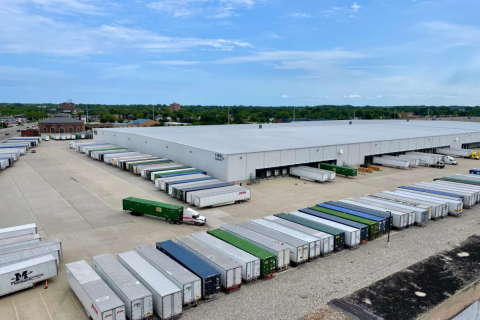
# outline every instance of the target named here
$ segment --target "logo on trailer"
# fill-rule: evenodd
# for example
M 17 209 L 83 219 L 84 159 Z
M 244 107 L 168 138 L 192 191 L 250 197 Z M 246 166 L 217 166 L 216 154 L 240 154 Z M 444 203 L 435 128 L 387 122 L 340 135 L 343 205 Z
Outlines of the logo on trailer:
M 160 207 L 156 207 L 156 211 L 158 212 L 162 212 L 162 208 Z
M 240 195 L 245 194 L 248 192 L 244 191 L 242 191 L 238 193 Z
M 91 308 L 98 316 L 98 311 L 94 304 L 92 302 L 91 307 Z
M 215 156 L 215 160 L 219 161 L 223 161 L 224 159 L 223 155 L 218 153 L 216 153 Z
M 42 277 L 44 275 L 43 273 L 36 275 L 30 275 L 34 272 L 32 271 L 24 270 L 24 271 L 16 273 L 14 278 L 11 278 L 11 285 L 17 285 L 26 282 L 35 280 Z

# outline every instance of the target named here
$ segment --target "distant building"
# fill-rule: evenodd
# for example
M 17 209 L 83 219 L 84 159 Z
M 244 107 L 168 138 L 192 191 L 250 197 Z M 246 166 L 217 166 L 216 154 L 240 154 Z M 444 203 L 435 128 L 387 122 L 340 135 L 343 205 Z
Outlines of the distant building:
M 180 110 L 181 108 L 180 104 L 179 104 L 175 102 L 171 104 L 170 107 L 170 112 L 172 112 Z
M 75 103 L 74 103 L 70 101 L 68 102 L 64 102 L 59 105 L 61 109 L 65 110 L 69 110 L 71 111 L 75 110 Z
M 164 125 L 167 126 L 188 126 L 192 125 L 191 123 L 187 123 L 175 122 L 164 122 Z
M 50 118 L 38 122 L 39 129 L 39 133 L 41 134 L 64 133 L 85 132 L 85 126 L 83 121 L 76 119 L 72 118 L 65 114 L 57 114 Z
M 155 124 L 158 124 L 158 122 L 150 119 L 138 119 L 129 122 L 121 123 L 116 123 L 112 124 L 114 128 L 121 127 L 148 127 Z
M 414 118 L 415 116 L 413 112 L 399 112 L 398 114 L 397 112 L 397 117 L 400 119 Z

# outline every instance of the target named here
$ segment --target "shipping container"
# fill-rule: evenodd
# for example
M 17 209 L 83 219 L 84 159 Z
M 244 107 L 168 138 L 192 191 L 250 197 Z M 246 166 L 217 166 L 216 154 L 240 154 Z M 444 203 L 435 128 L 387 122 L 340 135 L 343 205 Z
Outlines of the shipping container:
M 178 176 L 183 176 L 198 173 L 202 174 L 206 174 L 206 171 L 204 171 L 196 169 L 190 170 L 185 170 L 185 171 L 182 169 L 175 171 L 175 170 L 172 172 L 165 172 L 158 174 L 156 174 L 154 179 L 151 181 L 153 181 L 157 178 L 173 177 Z
M 318 169 L 303 166 L 300 166 L 296 167 L 290 167 L 289 169 L 289 173 L 290 175 L 304 180 L 315 181 L 323 182 L 331 180 L 330 179 L 330 175 L 319 169 L 316 171 L 314 171 Z
M 144 214 L 164 218 L 171 224 L 181 224 L 183 221 L 183 212 L 184 208 L 180 206 L 142 199 L 130 197 L 123 199 L 123 210 L 131 211 L 134 215 Z
M 393 227 L 393 222 L 390 217 L 391 216 L 383 211 L 380 211 L 363 207 L 339 201 L 328 201 L 324 203 L 327 204 L 352 210 L 361 212 L 369 215 L 374 216 L 385 219 L 385 231 L 387 231 L 391 228 Z
M 400 156 L 396 156 L 382 155 L 382 159 L 383 158 L 394 160 L 398 160 L 407 161 L 409 162 L 409 167 L 418 167 L 420 161 L 419 158 L 405 158 Z
M 106 146 L 108 147 L 97 149 L 86 149 L 85 154 L 86 154 L 93 158 L 92 156 L 92 152 L 110 151 L 114 151 L 117 150 L 119 152 L 125 149 L 116 146 L 110 147 Z
M 8 265 L 41 256 L 51 255 L 57 259 L 57 265 L 60 265 L 60 260 L 62 257 L 62 246 L 60 240 L 55 238 L 56 239 L 50 239 L 38 242 L 30 243 L 8 248 L 0 249 L 0 266 Z
M 118 261 L 140 282 L 152 293 L 153 301 L 153 310 L 161 320 L 171 319 L 179 317 L 183 313 L 182 302 L 182 295 L 180 289 L 166 277 L 137 253 L 133 251 L 117 254 Z
M 16 237 L 24 235 L 32 235 L 37 234 L 37 228 L 35 223 L 30 223 L 32 224 L 28 224 L 5 228 L 0 229 L 0 239 L 4 239 Z
M 280 244 L 284 244 L 288 246 L 290 250 L 290 257 L 291 265 L 298 265 L 307 262 L 309 259 L 309 252 L 308 243 L 283 233 L 249 222 L 245 222 L 237 225 L 238 226 L 260 234 L 261 235 L 265 236 L 277 241 Z
M 464 197 L 460 195 L 455 195 L 451 193 L 447 193 L 420 188 L 403 186 L 394 191 L 414 193 L 433 197 L 435 198 L 444 199 L 448 202 L 449 208 L 449 214 L 455 216 L 460 216 L 463 211 L 463 205 Z
M 308 244 L 308 256 L 309 260 L 313 260 L 319 258 L 321 254 L 321 243 L 319 238 L 298 231 L 273 222 L 268 220 L 260 219 L 255 219 L 250 222 L 267 228 L 290 236 L 305 242 Z
M 144 155 L 140 152 L 133 151 L 129 151 L 127 152 L 126 152 L 111 154 L 104 155 L 104 160 L 102 160 L 106 163 L 116 166 L 116 163 L 117 159 L 126 158 L 131 158 L 140 157 Z
M 136 168 L 140 168 L 140 171 L 143 166 L 145 166 L 154 164 L 171 163 L 172 163 L 172 160 L 164 158 L 156 158 L 148 160 L 142 161 L 144 160 L 129 162 L 126 163 L 126 170 L 130 171 L 132 173 L 136 174 Z
M 325 170 L 317 168 L 305 166 L 302 166 L 302 169 L 305 170 L 310 170 L 316 172 L 322 172 L 327 174 L 328 176 L 328 180 L 335 180 L 336 174 L 336 172 L 334 171 Z
M 463 196 L 464 198 L 467 197 L 469 205 L 472 203 L 474 204 L 477 203 L 479 198 L 480 198 L 479 189 L 476 189 L 476 186 L 471 186 L 475 188 L 470 188 L 467 184 L 467 186 L 456 183 L 455 182 L 453 186 L 448 184 L 454 182 L 450 182 L 437 181 L 430 183 L 416 183 L 412 186 L 416 187 L 433 190 L 444 192 L 448 192 L 458 194 Z
M 153 156 L 152 156 L 145 159 L 137 159 L 129 161 L 125 161 L 125 162 L 121 164 L 121 169 L 132 172 L 132 165 L 145 164 L 147 164 L 155 162 L 169 160 L 164 158 Z
M 405 159 L 395 159 L 380 157 L 373 157 L 372 159 L 372 163 L 375 164 L 384 165 L 399 168 L 406 168 L 410 167 L 409 161 Z
M 471 174 L 480 175 L 480 169 L 478 168 L 473 168 L 469 170 L 469 174 Z
M 8 150 L 7 149 L 19 150 L 21 154 L 25 154 L 27 150 L 26 146 L 24 145 L 17 145 L 19 144 L 14 145 L 0 144 L 0 149 Z
M 108 151 L 96 151 L 92 152 L 91 157 L 94 159 L 99 160 L 103 162 L 104 158 L 105 155 L 117 153 L 123 151 L 128 151 L 128 149 L 122 148 L 120 149 L 119 149 Z
M 209 247 L 190 236 L 186 236 L 182 237 L 176 238 L 176 243 L 208 264 L 221 275 L 221 282 L 222 286 L 227 293 L 229 293 L 240 289 L 242 284 L 242 267 L 232 260 L 215 250 Z
M 195 200 L 194 202 L 196 196 L 214 194 L 220 194 L 225 192 L 229 192 L 233 190 L 237 190 L 240 188 L 244 189 L 243 188 L 237 185 L 231 184 L 231 185 L 224 187 L 217 188 L 211 189 L 207 189 L 195 191 L 188 192 L 185 201 L 188 203 L 194 204 Z
M 139 255 L 159 271 L 172 282 L 181 290 L 182 296 L 183 306 L 196 306 L 201 298 L 201 279 L 162 252 L 149 245 L 142 245 L 134 249 Z
M 208 264 L 187 250 L 170 240 L 156 243 L 156 248 L 187 269 L 189 270 L 201 279 L 202 283 L 201 287 L 202 299 L 212 299 L 221 289 L 221 275 Z
M 379 211 L 387 215 L 391 216 L 392 226 L 400 230 L 404 228 L 408 227 L 408 215 L 414 215 L 413 210 L 409 210 L 403 209 L 407 211 L 399 210 L 395 210 L 392 206 L 369 202 L 365 200 L 360 201 L 360 199 L 350 198 L 338 201 L 345 205 L 351 205 L 363 208 L 370 210 Z M 427 217 L 425 209 L 425 217 Z
M 407 228 L 414 225 L 415 219 L 416 214 L 419 212 L 426 217 L 426 220 L 430 220 L 429 217 L 430 207 L 421 205 L 412 202 L 407 200 L 399 200 L 395 199 L 381 198 L 367 196 L 356 199 L 348 198 L 348 200 L 360 201 L 360 202 L 380 208 L 383 208 L 392 213 L 392 216 L 396 215 L 400 216 L 400 222 L 403 227 Z
M 401 195 L 401 197 L 409 199 L 413 199 L 417 202 L 423 203 L 432 207 L 432 213 L 434 207 L 437 207 L 439 210 L 440 217 L 444 217 L 448 215 L 448 205 L 445 201 L 431 200 L 426 200 L 423 198 L 416 195 L 407 195 L 403 194 L 405 195 Z M 387 191 L 383 191 L 382 194 L 389 195 L 398 196 L 398 193 Z
M 147 319 L 153 316 L 153 300 L 152 293 L 141 283 L 119 262 L 110 254 L 108 253 L 92 257 L 92 268 L 98 275 L 112 290 L 124 304 L 125 306 L 126 317 L 131 320 Z
M 130 169 L 131 172 L 137 175 L 140 175 L 142 170 L 145 169 L 154 168 L 158 166 L 159 165 L 167 163 L 169 164 L 176 163 L 169 159 L 163 159 L 157 161 L 145 163 L 146 164 L 131 164 Z
M 125 305 L 99 275 L 83 260 L 71 263 L 65 264 L 67 282 L 81 303 L 88 315 L 93 320 L 103 320 L 107 319 L 118 320 L 126 320 Z
M 344 175 L 345 176 L 349 176 L 354 177 L 352 176 L 357 176 L 357 169 L 330 164 L 322 163 L 320 165 L 320 169 L 322 169 L 336 172 L 336 174 Z
M 214 178 L 203 174 L 195 174 L 193 175 L 189 175 L 177 177 L 174 177 L 178 179 L 177 181 L 169 181 L 167 182 L 163 181 L 166 188 L 172 187 L 176 185 L 189 183 L 198 182 L 205 182 L 207 181 L 218 180 Z M 156 187 L 160 189 L 161 183 L 162 183 L 161 179 L 156 179 L 155 181 Z M 198 176 L 194 178 L 189 178 L 192 176 Z M 175 178 L 170 178 L 173 179 Z
M 348 226 L 360 230 L 360 243 L 363 244 L 367 243 L 369 238 L 369 233 L 372 235 L 369 231 L 369 226 L 365 224 L 354 221 L 344 218 L 335 215 L 335 211 L 329 209 L 323 208 L 316 206 L 303 209 L 299 209 L 298 211 L 306 213 L 312 215 Z
M 343 249 L 345 241 L 345 232 L 341 230 L 322 224 L 295 216 L 284 213 L 276 214 L 274 216 L 297 224 L 316 230 L 323 233 L 331 235 L 333 238 L 333 250 L 338 251 Z
M 345 207 L 330 204 L 326 203 L 321 203 L 316 206 L 322 207 L 336 211 L 345 215 L 336 215 L 341 216 L 348 218 L 350 220 L 355 221 L 369 225 L 369 227 L 373 229 L 374 238 L 378 237 L 380 233 L 381 234 L 385 233 L 388 229 L 388 223 L 386 218 L 376 216 L 361 212 L 356 210 L 344 208 Z
M 220 183 L 219 183 L 208 185 L 195 186 L 181 190 L 178 190 L 178 195 L 177 197 L 179 200 L 186 201 L 187 196 L 189 192 L 202 190 L 213 189 L 234 185 L 232 183 L 222 182 Z
M 170 163 L 160 164 L 155 167 L 142 169 L 141 172 L 141 176 L 146 179 L 151 180 L 153 176 L 152 173 L 165 171 L 170 170 L 188 168 L 188 166 L 175 162 Z
M 117 148 L 119 147 L 112 144 L 107 144 L 109 145 L 101 145 L 85 146 L 81 148 L 83 153 L 87 155 L 89 155 L 91 151 L 96 150 L 107 151 L 107 149 L 112 149 Z
M 272 215 L 262 218 L 264 219 L 281 225 L 288 228 L 310 235 L 316 238 L 320 239 L 320 247 L 321 255 L 325 256 L 334 251 L 334 238 L 332 235 L 310 228 Z
M 0 267 L 0 296 L 2 296 L 18 291 L 29 288 L 34 287 L 36 283 L 45 281 L 58 275 L 58 269 L 54 257 L 50 255 L 39 257 L 5 266 Z
M 116 157 L 112 157 L 111 164 L 123 170 L 126 170 L 126 167 L 127 163 L 137 161 L 144 161 L 152 159 L 156 159 L 157 157 L 150 155 L 139 153 L 137 154 L 132 154 L 120 155 Z
M 470 178 L 459 176 L 456 176 L 452 177 L 447 177 L 435 179 L 433 180 L 438 181 L 445 181 L 459 183 L 463 184 L 476 185 L 480 185 L 480 181 L 475 180 Z
M 229 224 L 225 224 L 219 228 L 229 233 L 247 241 L 269 252 L 274 254 L 276 257 L 276 268 L 278 271 L 283 270 L 289 268 L 290 264 L 290 249 L 284 243 L 280 244 L 275 240 L 267 237 L 260 234 L 238 226 Z
M 41 238 L 38 234 L 33 234 L 35 235 L 26 235 L 15 237 L 0 240 L 0 250 L 3 249 L 22 245 L 27 244 L 40 242 Z
M 246 282 L 256 281 L 260 276 L 260 259 L 253 255 L 240 249 L 233 245 L 205 232 L 199 232 L 191 234 L 193 238 L 212 249 L 234 261 L 242 267 L 242 279 Z
M 165 178 L 155 179 L 155 184 L 157 188 L 161 190 L 168 191 L 167 185 L 171 182 L 174 182 L 186 180 L 191 180 L 199 178 L 213 178 L 209 176 L 202 174 L 191 174 L 193 175 L 178 176 L 169 178 Z
M 276 268 L 276 259 L 275 255 L 268 251 L 247 241 L 228 232 L 220 229 L 216 229 L 207 231 L 208 234 L 217 238 L 237 248 L 246 252 L 260 260 L 260 267 L 259 265 L 260 276 L 265 279 L 266 278 L 271 278 L 275 274 Z
M 344 245 L 345 245 L 351 248 L 355 248 L 359 245 L 361 240 L 360 235 L 360 230 L 349 226 L 326 219 L 320 217 L 315 215 L 310 214 L 307 212 L 316 213 L 316 210 L 307 209 L 303 209 L 303 212 L 299 211 L 291 212 L 288 214 L 294 216 L 313 221 L 320 224 L 324 225 L 343 231 L 345 236 L 345 240 Z
M 396 202 L 400 202 L 401 204 L 405 204 L 411 206 L 416 206 L 422 208 L 429 208 L 430 212 L 430 219 L 435 220 L 442 218 L 443 207 L 436 204 L 430 202 L 422 201 L 396 195 L 394 193 L 390 194 L 380 193 L 376 193 L 368 196 L 372 198 L 378 198 L 384 200 Z M 414 215 L 409 218 L 408 224 L 413 226 L 415 219 Z
M 201 208 L 206 207 L 213 207 L 239 203 L 250 200 L 251 196 L 251 190 L 248 188 L 239 187 L 235 188 L 231 187 L 233 188 L 220 190 L 215 189 L 209 193 L 201 194 L 196 194 L 193 196 L 194 200 L 194 205 Z
M 158 178 L 169 176 L 176 175 L 184 173 L 188 173 L 190 174 L 193 172 L 198 171 L 198 169 L 191 167 L 186 167 L 188 168 L 177 169 L 162 171 L 156 172 L 152 172 L 151 176 L 151 180 L 153 181 Z
M 480 201 L 480 195 L 479 190 L 480 192 L 480 186 L 469 184 L 461 184 L 453 182 L 441 181 L 434 181 L 430 183 L 447 186 L 449 186 L 453 188 L 457 188 L 459 187 L 462 189 L 471 190 L 475 192 L 476 192 L 477 197 L 477 201 Z
M 210 179 L 212 180 L 201 181 L 191 182 L 187 182 L 176 184 L 169 184 L 168 187 L 168 194 L 174 197 L 178 197 L 178 192 L 181 190 L 189 188 L 193 186 L 205 186 L 214 184 L 223 183 L 223 181 L 216 179 Z

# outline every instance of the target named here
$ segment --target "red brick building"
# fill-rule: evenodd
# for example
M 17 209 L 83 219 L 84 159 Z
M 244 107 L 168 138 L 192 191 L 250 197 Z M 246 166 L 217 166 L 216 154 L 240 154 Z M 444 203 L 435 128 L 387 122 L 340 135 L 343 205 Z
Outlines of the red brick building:
M 60 104 L 59 103 L 60 108 L 64 110 L 68 110 L 73 111 L 75 110 L 75 103 L 71 102 L 65 102 Z
M 181 108 L 180 104 L 179 104 L 175 102 L 171 104 L 170 107 L 170 112 L 172 112 L 180 110 Z
M 85 132 L 85 126 L 83 121 L 69 117 L 68 115 L 62 114 L 57 114 L 51 118 L 43 120 L 38 122 L 39 129 L 39 133 L 42 134 L 65 133 L 70 133 Z

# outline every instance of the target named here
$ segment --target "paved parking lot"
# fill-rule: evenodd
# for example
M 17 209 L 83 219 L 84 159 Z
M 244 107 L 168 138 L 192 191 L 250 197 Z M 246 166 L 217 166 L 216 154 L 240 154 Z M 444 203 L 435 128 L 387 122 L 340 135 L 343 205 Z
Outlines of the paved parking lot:
M 114 254 L 132 250 L 135 246 L 169 239 L 229 223 L 237 223 L 281 212 L 288 212 L 324 201 L 341 199 L 384 190 L 392 190 L 397 186 L 422 181 L 429 181 L 439 176 L 467 172 L 469 168 L 479 164 L 475 160 L 461 159 L 459 166 L 450 166 L 443 170 L 431 168 L 417 168 L 410 170 L 386 168 L 382 171 L 360 176 L 354 179 L 339 177 L 334 182 L 322 184 L 306 182 L 290 178 L 271 179 L 252 186 L 252 201 L 238 205 L 202 210 L 208 221 L 208 226 L 170 225 L 161 220 L 147 217 L 135 217 L 121 210 L 121 199 L 130 196 L 181 204 L 155 188 L 152 182 L 92 159 L 68 148 L 68 141 L 48 141 L 40 144 L 36 154 L 27 153 L 12 167 L 0 172 L 0 228 L 35 222 L 43 239 L 58 238 L 62 241 L 64 254 L 59 276 L 50 281 L 48 291 L 41 284 L 35 289 L 10 295 L 0 299 L 0 319 L 59 319 L 86 319 L 86 315 L 66 283 L 64 264 L 83 259 L 90 263 L 91 256 L 108 252 Z M 287 271 L 268 281 L 261 281 L 245 286 L 242 290 L 185 312 L 183 319 L 288 319 L 297 318 L 323 306 L 330 299 L 344 295 L 457 243 L 479 229 L 479 209 L 467 210 L 462 218 L 449 218 L 430 223 L 426 228 L 412 228 L 392 235 L 393 247 L 387 250 L 384 240 L 377 240 L 359 249 L 340 253 L 298 269 Z

